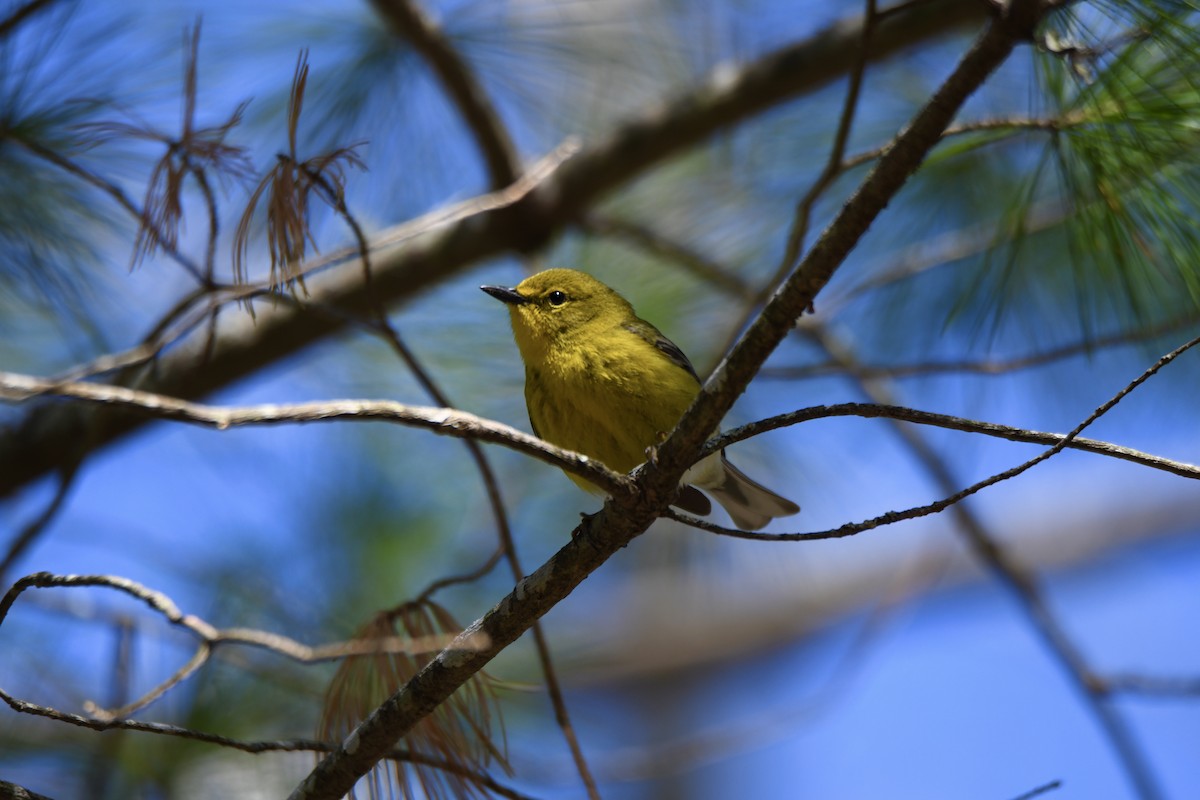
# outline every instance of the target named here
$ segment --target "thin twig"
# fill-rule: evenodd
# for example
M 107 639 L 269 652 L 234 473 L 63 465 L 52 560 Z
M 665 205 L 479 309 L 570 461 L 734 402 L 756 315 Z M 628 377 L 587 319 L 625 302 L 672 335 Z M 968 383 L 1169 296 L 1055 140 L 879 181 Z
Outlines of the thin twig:
M 838 124 L 829 153 L 821 172 L 796 204 L 782 257 L 772 276 L 748 305 L 741 319 L 730 331 L 730 340 L 721 351 L 727 352 L 750 320 L 765 304 L 776 287 L 791 273 L 799 258 L 807 238 L 815 204 L 843 171 L 842 164 L 851 129 L 858 107 L 861 87 L 870 51 L 869 43 L 877 22 L 876 0 L 865 0 L 866 8 L 853 66 L 849 74 L 848 84 Z
M 305 739 L 247 741 L 159 722 L 150 722 L 120 718 L 108 720 L 94 719 L 21 700 L 0 689 L 0 699 L 16 712 L 38 716 L 96 731 L 126 730 L 167 736 L 205 743 L 252 754 L 279 752 L 303 752 L 326 753 L 336 750 L 340 743 Z M 393 749 L 385 755 L 386 759 L 425 765 L 463 776 L 511 800 L 533 800 L 531 798 L 499 783 L 486 773 L 470 771 L 459 764 L 434 757 L 401 749 Z
M 586 457 L 558 447 L 509 426 L 454 409 L 414 406 L 392 401 L 362 401 L 350 400 L 234 407 L 223 407 L 194 403 L 177 398 L 116 386 L 84 382 L 58 382 L 0 370 L 0 399 L 21 402 L 40 395 L 69 397 L 105 405 L 139 410 L 160 418 L 187 422 L 222 430 L 240 426 L 311 422 L 332 419 L 389 421 L 407 426 L 424 428 L 440 434 L 501 444 L 587 479 L 611 494 L 623 495 L 629 492 L 629 479 Z
M 852 416 L 866 418 L 883 418 L 990 436 L 1016 442 L 1050 445 L 1063 445 L 1067 448 L 1116 458 L 1191 479 L 1200 479 L 1200 466 L 1174 460 L 1104 441 L 1082 437 L 1068 439 L 1068 435 L 1037 431 L 1011 426 L 904 407 L 869 403 L 843 403 L 833 405 L 809 407 L 757 421 L 732 429 L 709 441 L 701 452 L 707 454 L 766 432 L 817 419 Z
M 797 204 L 783 255 L 774 277 L 768 284 L 771 288 L 792 270 L 803 247 L 811 221 L 812 210 L 816 202 L 843 170 L 842 164 L 850 132 L 857 110 L 861 87 L 868 59 L 869 43 L 877 20 L 875 0 L 866 0 L 866 9 L 854 67 L 851 71 L 841 114 L 829 155 L 820 174 Z
M 472 583 L 479 580 L 491 572 L 505 555 L 504 544 L 500 544 L 484 563 L 475 569 L 461 574 L 448 576 L 436 579 L 429 584 L 423 591 L 418 594 L 414 602 L 419 604 L 426 601 L 439 591 L 450 586 Z

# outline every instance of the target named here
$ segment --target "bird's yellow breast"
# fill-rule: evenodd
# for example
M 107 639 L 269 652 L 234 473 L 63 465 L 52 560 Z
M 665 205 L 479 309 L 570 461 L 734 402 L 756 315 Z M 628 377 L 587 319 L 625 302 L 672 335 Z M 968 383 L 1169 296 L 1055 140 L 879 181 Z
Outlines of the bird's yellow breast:
M 522 352 L 526 365 L 526 398 L 531 422 L 539 436 L 555 444 L 583 453 L 619 472 L 627 472 L 646 460 L 646 450 L 672 430 L 700 389 L 694 378 L 639 335 L 621 328 L 606 332 L 602 342 L 559 342 L 538 352 Z

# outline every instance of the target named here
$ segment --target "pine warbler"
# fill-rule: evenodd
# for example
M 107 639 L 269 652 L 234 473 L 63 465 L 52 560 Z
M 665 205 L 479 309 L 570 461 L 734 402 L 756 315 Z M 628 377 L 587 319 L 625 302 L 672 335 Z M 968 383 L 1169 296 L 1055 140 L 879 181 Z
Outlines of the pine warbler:
M 598 460 L 617 472 L 628 472 L 646 460 L 647 451 L 672 431 L 701 388 L 697 373 L 681 350 L 649 323 L 637 317 L 630 303 L 609 287 L 589 275 L 569 269 L 550 269 L 529 277 L 515 287 L 481 286 L 482 291 L 508 304 L 514 336 L 526 369 L 525 396 L 533 432 L 547 441 Z M 703 459 L 686 471 L 675 506 L 702 516 L 711 512 L 711 503 L 696 487 L 706 490 L 723 506 L 739 529 L 758 530 L 773 518 L 799 513 L 799 506 L 763 487 L 736 469 L 721 451 Z M 598 492 L 598 487 L 568 472 L 569 477 L 587 491 Z

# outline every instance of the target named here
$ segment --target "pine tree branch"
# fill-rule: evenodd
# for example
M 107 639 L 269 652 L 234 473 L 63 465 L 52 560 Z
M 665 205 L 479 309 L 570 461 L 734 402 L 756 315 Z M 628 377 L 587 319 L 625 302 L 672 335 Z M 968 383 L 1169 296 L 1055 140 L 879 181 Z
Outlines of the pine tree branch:
M 566 545 L 467 630 L 486 634 L 493 646 L 483 651 L 441 653 L 364 721 L 337 750 L 326 757 L 291 795 L 292 800 L 335 800 L 345 794 L 383 756 L 389 746 L 441 703 L 622 547 L 644 531 L 665 510 L 685 469 L 696 459 L 707 432 L 713 430 L 761 364 L 792 327 L 793 321 L 812 301 L 869 226 L 935 144 L 962 104 L 1010 54 L 1019 42 L 1028 40 L 1042 10 L 1040 2 L 1014 0 L 981 36 L 876 167 L 800 265 L 798 271 L 781 287 L 728 359 L 717 370 L 674 433 L 645 468 L 635 474 L 638 492 L 609 500 L 598 514 L 581 522 Z
M 363 316 L 379 300 L 391 305 L 444 281 L 475 262 L 508 252 L 534 249 L 560 232 L 589 206 L 662 160 L 792 98 L 817 89 L 844 75 L 854 62 L 855 44 L 861 37 L 861 21 L 850 19 L 734 71 L 723 67 L 699 87 L 624 124 L 611 135 L 589 147 L 553 174 L 536 181 L 509 204 L 487 203 L 401 241 L 376 242 L 374 297 L 367 295 L 357 270 L 349 268 L 312 289 L 314 302 L 343 310 L 347 317 L 316 320 L 292 307 L 264 308 L 253 325 L 244 320 L 226 320 L 217 333 L 210 358 L 202 360 L 186 346 L 160 358 L 154 375 L 146 378 L 144 389 L 176 397 L 199 398 L 218 390 L 343 329 L 351 318 Z M 139 428 L 144 418 L 104 415 L 76 406 L 38 408 L 18 423 L 0 431 L 0 498 L 77 457 L 79 449 L 97 450 Z M 870 57 L 873 62 L 985 19 L 991 6 L 982 0 L 933 0 L 887 16 L 873 31 Z

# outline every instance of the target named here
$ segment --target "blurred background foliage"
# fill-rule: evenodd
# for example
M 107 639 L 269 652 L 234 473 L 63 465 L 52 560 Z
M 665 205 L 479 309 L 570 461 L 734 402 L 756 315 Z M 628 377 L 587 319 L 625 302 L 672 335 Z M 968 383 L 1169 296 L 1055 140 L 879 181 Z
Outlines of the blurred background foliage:
M 1074 797 L 1135 796 L 1083 701 L 1009 596 L 965 555 L 948 514 L 837 541 L 787 545 L 729 541 L 660 521 L 545 619 L 578 732 L 607 797 L 1011 797 L 1055 779 Z M 1066 431 L 1196 329 L 1200 42 L 1189 2 L 1069 3 L 972 98 L 951 135 L 907 185 L 736 406 L 727 426 L 802 407 L 886 395 L 903 405 L 1043 430 Z M 164 143 L 148 137 L 97 136 L 95 123 L 120 123 L 179 137 L 188 31 L 200 24 L 195 125 L 219 127 L 247 100 L 244 120 L 228 134 L 262 175 L 287 148 L 285 111 L 297 52 L 308 49 L 311 73 L 298 135 L 301 159 L 357 143 L 367 171 L 347 173 L 346 206 L 368 233 L 488 189 L 488 175 L 460 118 L 424 62 L 367 4 L 59 0 L 0 37 L 0 368 L 46 376 L 137 342 L 196 281 L 161 252 L 131 268 L 137 224 L 89 175 L 140 204 Z M 376 422 L 213 432 L 160 423 L 88 459 L 59 513 L 4 578 L 40 571 L 119 574 L 169 594 L 182 608 L 222 627 L 258 627 L 313 644 L 348 639 L 378 612 L 419 595 L 433 580 L 479 568 L 498 547 L 485 492 L 462 443 Z M 706 372 L 715 365 L 778 267 L 797 202 L 824 168 L 846 90 L 845 79 L 754 116 L 657 166 L 611 196 L 536 257 L 484 262 L 391 310 L 391 321 L 458 408 L 526 428 L 521 370 L 503 310 L 474 287 L 513 283 L 538 266 L 574 265 L 618 288 Z M 766 0 L 459 0 L 424 4 L 489 95 L 526 162 L 575 134 L 594 142 L 631 116 L 860 10 L 855 4 Z M 1200 646 L 1189 632 L 1200 609 L 1200 500 L 1186 480 L 1094 456 L 1070 453 L 967 501 L 992 534 L 1046 581 L 1052 609 L 1099 674 L 1200 675 Z M 0 711 L 0 776 L 56 798 L 282 797 L 313 764 L 311 754 L 249 755 L 151 734 L 94 732 Z M 146 691 L 185 662 L 196 642 L 114 591 L 72 589 L 25 594 L 0 630 L 0 689 L 77 714 L 86 700 L 114 707 Z M 738 463 L 805 507 L 775 530 L 819 530 L 942 497 L 905 442 L 882 422 L 839 418 L 790 428 L 735 446 Z M 298 666 L 268 652 L 231 648 L 139 716 L 242 739 L 313 738 L 334 664 Z M 211 399 L 228 405 L 354 396 L 428 403 L 428 397 L 384 342 L 353 329 L 277 364 Z M 492 665 L 514 777 L 496 776 L 534 797 L 582 797 L 526 639 Z M 976 29 L 966 27 L 868 67 L 846 155 L 884 146 L 944 78 Z M 488 448 L 527 571 L 546 560 L 594 501 L 553 470 L 502 448 Z M 1180 358 L 1088 433 L 1185 462 L 1197 460 L 1196 357 Z M 1187 797 L 1200 783 L 1196 697 L 1115 700 L 1164 797 Z M 922 429 L 919 434 L 960 487 L 1030 457 L 1036 450 L 960 433 Z M 462 623 L 475 619 L 513 585 L 505 567 L 436 596 Z M 230 280 L 232 235 L 256 179 L 213 181 L 221 219 L 216 278 Z M 5 546 L 53 497 L 49 479 L 0 504 Z M 187 183 L 180 250 L 201 262 L 208 229 L 202 195 Z M 867 158 L 838 178 L 815 205 L 811 232 L 823 228 L 870 166 Z M 343 220 L 314 209 L 311 229 L 322 252 L 353 243 Z M 254 280 L 267 277 L 261 219 L 248 254 Z M 1016 370 L 994 365 L 1059 349 L 1064 355 Z M 18 425 L 27 407 L 0 406 L 0 424 Z

